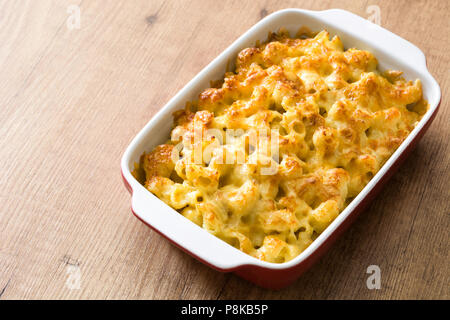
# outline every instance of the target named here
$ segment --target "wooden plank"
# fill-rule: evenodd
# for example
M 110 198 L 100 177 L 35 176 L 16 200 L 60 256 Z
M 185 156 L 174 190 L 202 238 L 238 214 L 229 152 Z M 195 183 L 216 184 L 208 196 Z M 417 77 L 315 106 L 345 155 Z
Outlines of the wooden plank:
M 293 285 L 281 291 L 271 291 L 258 288 L 233 275 L 213 271 L 171 245 L 132 216 L 129 209 L 130 198 L 122 184 L 119 169 L 120 156 L 131 139 L 153 115 L 191 78 L 241 34 L 265 15 L 285 7 L 298 7 L 317 10 L 335 7 L 346 9 L 367 18 L 370 1 L 199 1 L 0 1 L 0 111 L 0 202 L 0 299 L 29 298 L 150 299 L 307 298 L 449 298 L 449 187 L 449 131 L 448 116 L 449 59 L 446 54 L 449 44 L 448 1 L 375 1 L 380 8 L 382 25 L 419 46 L 426 54 L 429 68 L 444 90 L 441 111 L 424 139 L 372 205 L 319 263 Z M 371 264 L 379 265 L 382 273 L 382 290 L 368 290 L 366 269 Z M 68 6 L 72 4 L 80 4 L 81 21 L 80 29 L 67 29 Z M 70 284 L 80 271 L 80 288 L 76 289 Z

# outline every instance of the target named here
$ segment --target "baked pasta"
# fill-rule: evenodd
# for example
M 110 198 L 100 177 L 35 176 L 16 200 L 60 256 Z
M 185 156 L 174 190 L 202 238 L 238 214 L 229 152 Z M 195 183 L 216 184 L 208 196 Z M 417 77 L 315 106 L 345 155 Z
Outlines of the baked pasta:
M 173 129 L 169 140 L 143 155 L 133 174 L 151 192 L 185 217 L 236 248 L 258 259 L 275 263 L 287 262 L 297 256 L 314 241 L 365 186 L 412 130 L 427 110 L 428 104 L 423 100 L 420 80 L 406 81 L 399 71 L 380 72 L 377 68 L 377 59 L 369 52 L 352 48 L 345 50 L 338 36 L 330 37 L 326 30 L 306 37 L 304 32 L 292 38 L 286 30 L 269 35 L 267 42 L 243 50 L 238 54 L 234 71 L 225 73 L 224 79 L 201 93 L 197 101 L 188 102 L 184 109 L 175 112 Z

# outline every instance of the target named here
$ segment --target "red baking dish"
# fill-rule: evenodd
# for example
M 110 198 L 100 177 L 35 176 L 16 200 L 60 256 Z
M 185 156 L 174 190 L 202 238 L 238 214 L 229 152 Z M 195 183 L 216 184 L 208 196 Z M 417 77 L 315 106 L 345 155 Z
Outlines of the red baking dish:
M 260 286 L 275 289 L 285 287 L 294 281 L 320 257 L 367 206 L 402 163 L 427 130 L 437 113 L 441 98 L 440 87 L 427 69 L 424 54 L 415 46 L 385 29 L 349 12 L 342 10 L 311 11 L 298 9 L 286 9 L 269 15 L 250 29 L 207 66 L 163 107 L 137 135 L 130 144 L 122 157 L 121 166 L 124 183 L 132 195 L 132 211 L 136 217 L 183 250 L 214 269 L 224 272 L 232 272 Z M 404 71 L 405 79 L 421 79 L 425 99 L 429 102 L 429 109 L 417 126 L 361 192 L 307 249 L 295 258 L 285 263 L 277 264 L 258 260 L 238 250 L 199 227 L 168 206 L 148 191 L 130 174 L 141 154 L 166 140 L 171 129 L 172 113 L 186 102 L 195 99 L 203 88 L 207 88 L 211 80 L 218 79 L 224 74 L 228 61 L 233 61 L 239 51 L 254 44 L 258 40 L 265 40 L 269 31 L 275 31 L 283 26 L 293 33 L 303 26 L 316 31 L 327 29 L 331 35 L 338 35 L 346 47 L 353 47 L 370 51 L 377 57 L 381 69 L 394 69 Z

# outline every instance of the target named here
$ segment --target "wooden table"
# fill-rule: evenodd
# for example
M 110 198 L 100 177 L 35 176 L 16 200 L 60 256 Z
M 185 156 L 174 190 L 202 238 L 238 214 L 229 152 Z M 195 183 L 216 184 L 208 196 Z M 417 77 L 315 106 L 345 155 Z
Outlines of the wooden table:
M 56 0 L 22 1 L 0 1 L 0 299 L 28 298 L 149 299 L 178 299 L 281 298 L 286 299 L 331 298 L 450 298 L 449 289 L 449 116 L 448 96 L 449 80 L 449 1 L 318 1 L 314 0 L 276 1 L 163 1 L 159 0 L 121 1 Z M 373 4 L 380 6 L 382 26 L 413 42 L 425 52 L 430 70 L 440 84 L 443 94 L 441 109 L 431 128 L 417 148 L 371 206 L 325 256 L 292 286 L 280 291 L 271 291 L 259 288 L 231 274 L 218 273 L 198 262 L 170 244 L 135 218 L 130 211 L 130 197 L 121 180 L 119 165 L 124 148 L 150 118 L 186 83 L 235 39 L 264 16 L 279 9 L 293 7 L 318 10 L 335 7 L 349 10 L 366 18 L 373 13 L 368 7 Z M 366 285 L 368 265 L 378 265 L 381 270 L 381 290 L 369 290 Z M 73 19 L 77 7 L 69 5 L 80 6 L 79 29 Z

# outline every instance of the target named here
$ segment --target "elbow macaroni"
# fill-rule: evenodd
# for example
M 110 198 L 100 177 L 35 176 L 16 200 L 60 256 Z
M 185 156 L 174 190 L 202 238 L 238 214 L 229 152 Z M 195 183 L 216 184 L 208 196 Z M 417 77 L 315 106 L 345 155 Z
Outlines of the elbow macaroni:
M 345 50 L 337 35 L 331 39 L 325 30 L 309 38 L 290 38 L 288 32 L 281 30 L 276 34 L 271 34 L 267 42 L 252 48 L 242 49 L 237 58 L 235 72 L 227 72 L 220 86 L 203 90 L 198 100 L 187 104 L 185 109 L 174 112 L 174 127 L 168 142 L 143 155 L 134 173 L 147 189 L 184 216 L 214 235 L 246 253 L 264 261 L 280 263 L 293 259 L 313 242 L 363 188 L 407 136 L 427 110 L 428 104 L 423 100 L 420 80 L 406 82 L 396 70 L 380 73 L 377 69 L 377 60 L 370 52 L 354 49 Z M 276 135 L 261 135 L 251 138 L 248 130 L 268 130 Z M 263 175 L 262 170 L 268 163 L 275 168 L 275 173 Z M 195 149 L 206 155 L 196 160 Z M 269 152 L 258 146 L 267 145 L 272 142 Z M 233 135 L 224 134 L 229 129 L 236 130 Z M 195 139 L 197 133 L 202 134 L 203 139 Z M 224 158 L 242 161 L 223 161 Z M 212 134 L 203 135 L 209 130 L 213 130 Z M 277 142 L 274 150 L 273 141 Z

